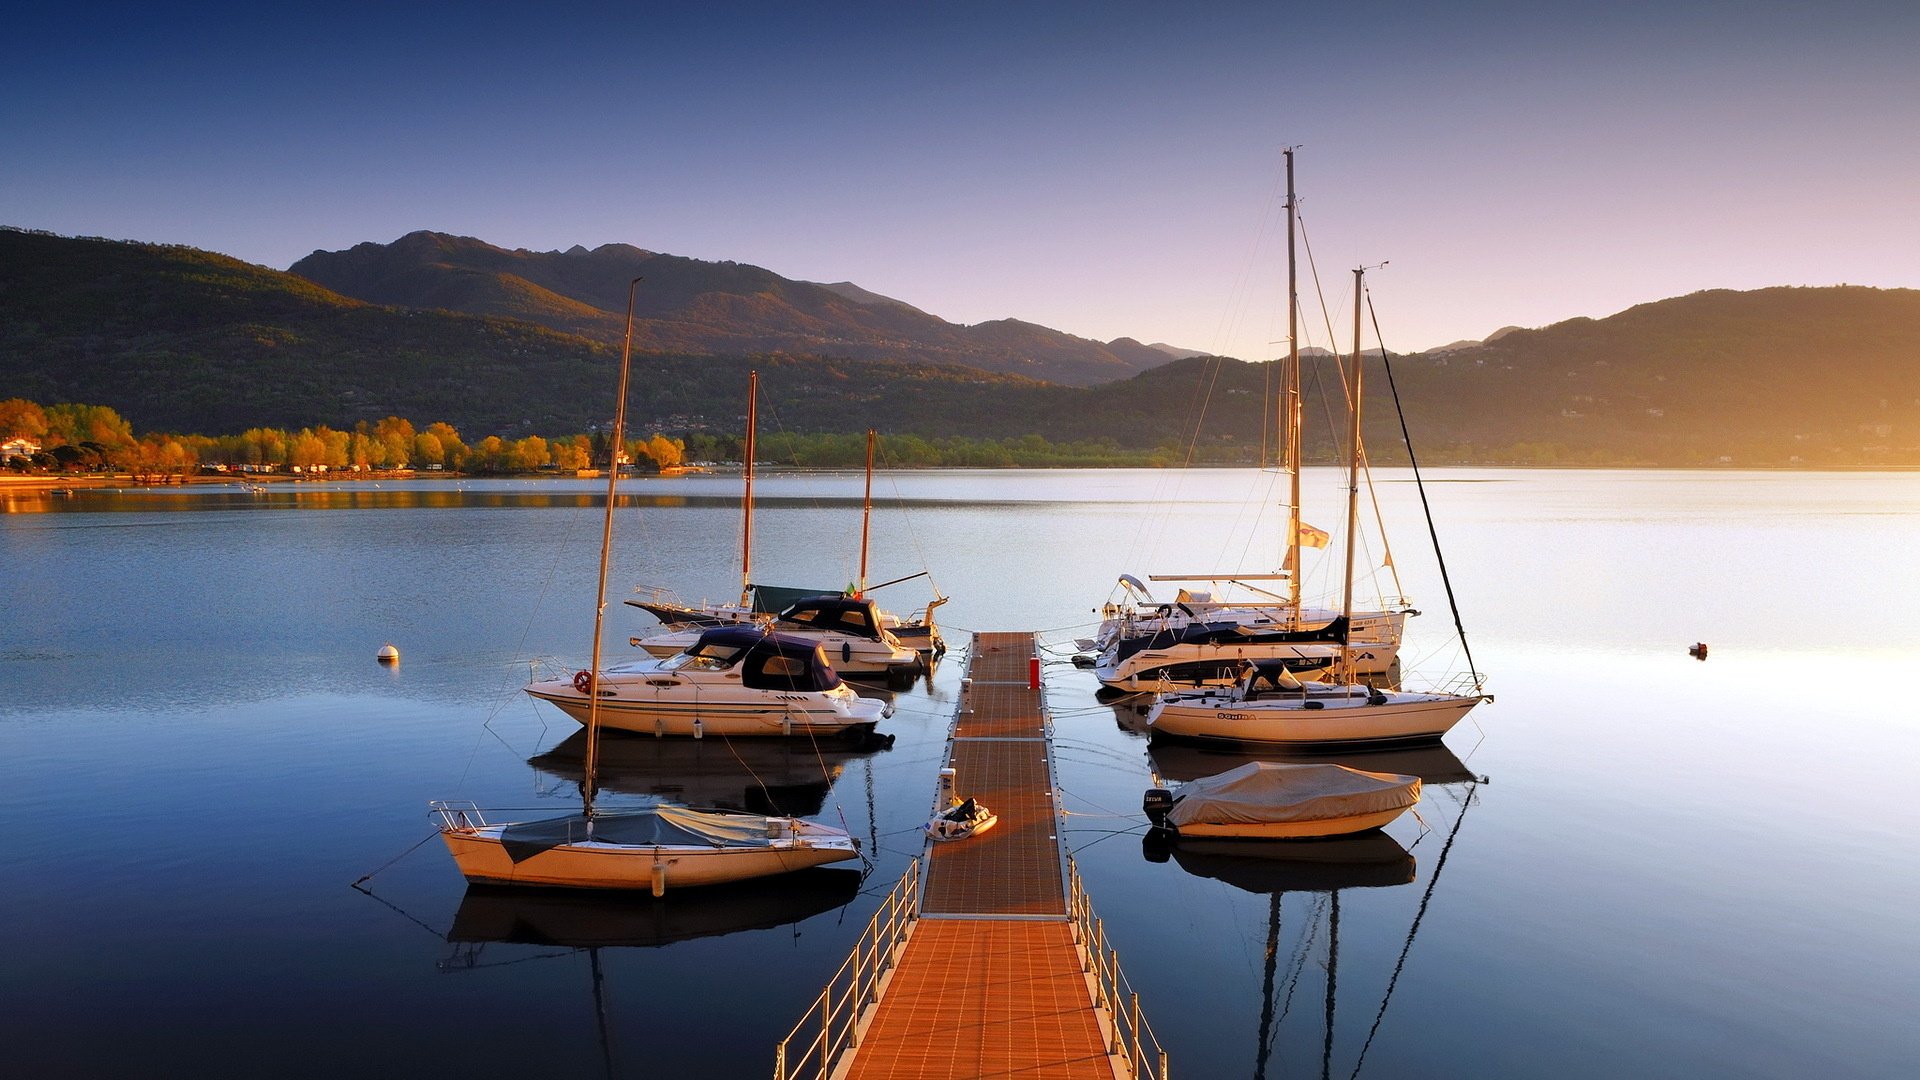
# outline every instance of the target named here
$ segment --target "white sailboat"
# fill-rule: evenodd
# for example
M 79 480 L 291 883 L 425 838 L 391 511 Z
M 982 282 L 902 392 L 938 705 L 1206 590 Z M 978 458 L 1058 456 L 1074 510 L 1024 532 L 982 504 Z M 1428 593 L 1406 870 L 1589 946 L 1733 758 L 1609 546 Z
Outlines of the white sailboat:
M 1347 641 L 1351 670 L 1369 676 L 1389 674 L 1396 660 L 1407 616 L 1418 613 L 1403 601 L 1381 610 L 1345 610 L 1345 625 L 1335 625 L 1342 613 L 1304 603 L 1301 584 L 1302 547 L 1325 547 L 1328 534 L 1301 521 L 1301 483 L 1303 415 L 1295 234 L 1297 211 L 1293 175 L 1293 148 L 1286 149 L 1288 234 L 1288 354 L 1283 370 L 1279 429 L 1284 433 L 1282 456 L 1290 487 L 1283 566 L 1274 574 L 1156 574 L 1147 580 L 1181 585 L 1170 602 L 1157 600 L 1138 576 L 1123 574 L 1093 638 L 1079 644 L 1096 655 L 1094 673 L 1107 687 L 1134 692 L 1154 690 L 1162 682 L 1220 686 L 1234 682 L 1247 662 L 1261 659 L 1284 660 L 1297 672 L 1327 667 L 1337 654 L 1329 643 Z M 1253 599 L 1219 599 L 1223 589 L 1253 594 Z M 1269 584 L 1284 581 L 1286 592 L 1270 591 Z
M 672 887 L 708 885 L 782 873 L 858 858 L 857 842 L 843 830 L 795 818 L 702 810 L 665 805 L 610 812 L 595 807 L 598 748 L 601 732 L 598 688 L 606 591 L 629 374 L 634 291 L 640 279 L 630 282 L 627 324 L 612 442 L 596 601 L 591 667 L 586 671 L 586 755 L 580 814 L 531 821 L 492 823 L 472 803 L 436 802 L 429 805 L 440 818 L 442 839 L 469 883 L 612 889 L 650 889 L 656 897 Z
M 1280 746 L 1372 746 L 1437 741 L 1483 699 L 1477 673 L 1471 693 L 1388 691 L 1356 682 L 1351 643 L 1343 640 L 1333 685 L 1304 683 L 1276 663 L 1253 664 L 1235 687 L 1163 695 L 1148 714 L 1149 731 L 1156 737 Z M 1348 497 L 1344 612 L 1351 613 L 1359 495 L 1361 392 L 1361 307 L 1364 295 L 1364 270 L 1355 269 L 1354 349 L 1349 377 Z

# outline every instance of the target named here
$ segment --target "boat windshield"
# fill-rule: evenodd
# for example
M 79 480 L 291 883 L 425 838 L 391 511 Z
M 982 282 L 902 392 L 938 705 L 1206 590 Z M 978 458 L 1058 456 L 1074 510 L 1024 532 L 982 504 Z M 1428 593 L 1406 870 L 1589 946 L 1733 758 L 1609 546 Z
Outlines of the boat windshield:
M 665 660 L 659 667 L 663 670 L 721 670 L 734 666 L 744 650 L 738 647 L 710 642 L 701 642 L 683 652 Z

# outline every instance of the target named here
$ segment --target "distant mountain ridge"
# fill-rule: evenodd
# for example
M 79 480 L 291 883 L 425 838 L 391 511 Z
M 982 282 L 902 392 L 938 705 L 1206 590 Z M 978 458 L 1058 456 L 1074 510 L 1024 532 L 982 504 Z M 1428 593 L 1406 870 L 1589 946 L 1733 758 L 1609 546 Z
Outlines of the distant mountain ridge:
M 504 249 L 474 238 L 419 230 L 389 244 L 363 243 L 343 251 L 317 251 L 290 266 L 291 272 L 348 297 L 375 304 L 518 319 L 604 341 L 617 340 L 624 329 L 627 283 L 637 276 L 646 278 L 635 295 L 634 347 L 645 351 L 721 355 L 773 352 L 958 365 L 1072 385 L 1090 385 L 1122 378 L 1166 361 L 1167 355 L 1125 337 L 1105 344 L 1012 318 L 965 326 L 945 321 L 903 302 L 846 282 L 823 284 L 794 280 L 746 263 L 700 261 L 621 244 L 543 252 Z
M 82 239 L 0 229 L 0 398 L 111 405 L 140 429 L 230 434 L 254 427 L 346 426 L 395 414 L 423 423 L 445 420 L 472 437 L 574 434 L 608 422 L 616 345 L 509 318 L 381 306 L 341 296 L 300 277 L 192 248 Z M 1397 395 L 1425 461 L 1534 464 L 1920 465 L 1920 290 L 1839 287 L 1707 291 L 1532 330 L 1512 330 L 1473 348 L 1394 358 L 1395 395 L 1388 396 L 1377 359 L 1369 357 L 1368 440 L 1376 463 L 1398 459 Z M 784 430 L 941 438 L 1087 440 L 1127 449 L 1164 449 L 1164 460 L 1252 461 L 1271 449 L 1272 367 L 1216 357 L 1174 359 L 1127 378 L 1081 389 L 958 366 L 785 354 L 665 353 L 637 355 L 631 415 L 638 430 L 738 432 L 746 371 L 760 369 L 764 399 Z M 1308 455 L 1333 460 L 1342 404 L 1332 364 L 1310 364 Z

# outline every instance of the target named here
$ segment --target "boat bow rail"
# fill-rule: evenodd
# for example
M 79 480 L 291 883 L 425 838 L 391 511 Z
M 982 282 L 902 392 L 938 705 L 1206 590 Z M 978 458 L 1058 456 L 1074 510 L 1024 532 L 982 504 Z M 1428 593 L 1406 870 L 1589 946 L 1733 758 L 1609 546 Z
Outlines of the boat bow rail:
M 449 831 L 464 831 L 486 828 L 488 824 L 477 805 L 469 801 L 455 801 L 436 800 L 428 802 L 430 813 L 437 814 L 441 819 L 443 829 Z

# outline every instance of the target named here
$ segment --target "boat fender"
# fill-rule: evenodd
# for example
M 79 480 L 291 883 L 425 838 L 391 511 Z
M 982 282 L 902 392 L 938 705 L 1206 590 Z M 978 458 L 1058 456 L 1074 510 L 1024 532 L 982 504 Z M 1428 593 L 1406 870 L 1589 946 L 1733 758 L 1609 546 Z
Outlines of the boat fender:
M 851 662 L 852 656 L 852 650 L 850 641 L 844 642 L 841 650 L 843 663 Z
M 704 738 L 704 728 L 702 720 L 696 716 L 692 722 L 693 737 L 697 740 Z
M 572 684 L 575 690 L 583 695 L 591 692 L 593 677 L 591 672 L 583 669 L 575 673 L 572 680 Z
M 1302 703 L 1302 708 L 1306 710 L 1319 710 L 1324 708 L 1324 702 L 1313 700 L 1309 700 Z
M 662 861 L 657 861 L 652 864 L 650 882 L 652 895 L 656 898 L 662 897 L 666 889 L 666 863 Z

